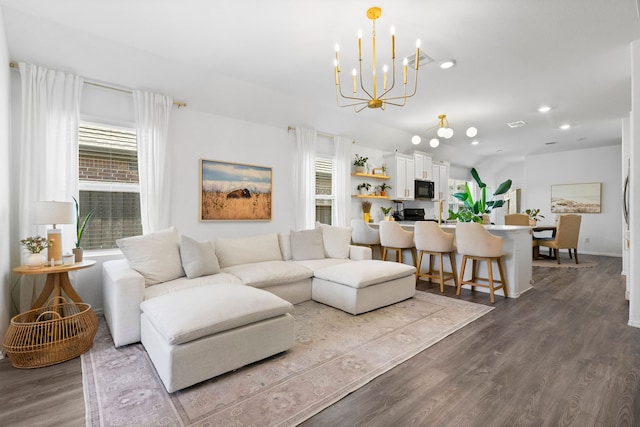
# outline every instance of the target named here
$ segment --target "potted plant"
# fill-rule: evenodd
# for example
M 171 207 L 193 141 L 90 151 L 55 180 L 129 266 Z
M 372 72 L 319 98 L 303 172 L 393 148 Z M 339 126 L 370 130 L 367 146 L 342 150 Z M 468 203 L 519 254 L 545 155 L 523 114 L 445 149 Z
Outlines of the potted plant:
M 76 198 L 74 196 L 74 200 L 76 208 L 76 224 L 77 238 L 75 244 L 76 247 L 72 250 L 75 257 L 75 262 L 81 262 L 83 259 L 83 249 L 81 246 L 81 240 L 84 232 L 89 221 L 94 214 L 96 209 L 91 209 L 84 218 L 81 218 L 79 204 Z
M 529 217 L 529 225 L 531 226 L 535 226 L 537 222 L 540 218 L 546 218 L 542 215 L 540 215 L 540 209 L 526 209 L 524 213 L 526 213 Z
M 456 220 L 460 222 L 471 222 L 484 223 L 483 215 L 490 214 L 493 208 L 498 208 L 504 206 L 504 200 L 494 200 L 495 196 L 506 193 L 510 188 L 512 183 L 511 178 L 500 184 L 489 201 L 486 197 L 486 184 L 482 182 L 475 168 L 471 168 L 471 174 L 481 190 L 481 195 L 480 200 L 474 201 L 470 190 L 468 184 L 465 184 L 465 192 L 455 193 L 452 196 L 464 203 L 464 207 L 461 207 L 456 213 L 449 209 L 449 216 L 448 220 Z
M 380 196 L 386 196 L 386 191 L 387 189 L 391 189 L 393 188 L 385 183 L 381 183 L 377 188 L 380 192 Z
M 371 202 L 367 201 L 363 201 L 362 203 L 363 217 L 365 223 L 369 223 L 370 221 L 370 216 Z
M 390 213 L 393 208 L 391 207 L 387 207 L 381 206 L 381 209 L 383 213 L 384 219 L 385 221 L 389 221 L 390 219 Z
M 371 184 L 366 182 L 363 182 L 357 186 L 357 190 L 361 191 L 360 192 L 360 194 L 365 195 L 371 187 Z
M 50 246 L 52 242 L 48 240 L 44 237 L 38 236 L 24 238 L 20 242 L 25 248 L 29 254 L 26 260 L 26 265 L 32 268 L 38 268 L 44 266 L 46 263 L 46 259 L 42 252 L 42 251 Z
M 368 157 L 362 157 L 357 154 L 355 154 L 355 159 L 353 165 L 354 163 L 356 173 L 365 173 L 366 169 L 366 162 L 368 161 Z

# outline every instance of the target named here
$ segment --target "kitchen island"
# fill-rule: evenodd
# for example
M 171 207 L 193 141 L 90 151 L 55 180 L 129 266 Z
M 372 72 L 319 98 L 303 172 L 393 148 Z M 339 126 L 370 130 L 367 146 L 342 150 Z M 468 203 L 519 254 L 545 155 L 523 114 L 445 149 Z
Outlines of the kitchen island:
M 503 259 L 508 291 L 510 298 L 517 298 L 532 287 L 532 238 L 531 227 L 527 226 L 493 225 L 486 225 L 485 228 L 491 233 L 503 238 L 503 250 L 506 254 Z M 400 221 L 398 222 L 405 230 L 413 231 L 415 222 L 409 221 Z M 455 234 L 456 224 L 442 224 L 441 227 L 444 231 Z M 478 274 L 483 277 L 487 277 L 486 263 L 481 263 Z M 456 254 L 457 269 L 459 274 L 463 255 Z M 423 265 L 420 271 L 427 271 L 429 262 L 423 259 Z M 471 279 L 471 270 L 469 265 L 465 273 L 465 278 Z M 409 252 L 404 258 L 406 263 L 411 263 L 411 256 Z M 489 293 L 488 289 L 476 287 L 477 291 Z M 450 271 L 447 260 L 445 262 L 445 271 Z M 377 228 L 378 224 L 371 224 L 372 227 Z M 499 290 L 496 295 L 502 295 Z M 471 288 L 466 285 L 462 288 Z M 451 281 L 446 284 L 453 285 Z

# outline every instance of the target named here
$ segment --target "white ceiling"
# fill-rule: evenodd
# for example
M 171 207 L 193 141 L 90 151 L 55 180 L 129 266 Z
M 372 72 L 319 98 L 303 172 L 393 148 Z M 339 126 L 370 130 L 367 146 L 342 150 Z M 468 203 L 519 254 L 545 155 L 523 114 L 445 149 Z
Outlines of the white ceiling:
M 417 148 L 433 152 L 451 150 L 478 159 L 497 154 L 518 158 L 530 154 L 620 144 L 622 119 L 630 110 L 631 69 L 629 43 L 640 38 L 640 24 L 636 0 L 383 0 L 375 2 L 335 0 L 250 0 L 220 1 L 196 0 L 1 0 L 11 59 L 74 72 L 93 80 L 163 92 L 189 104 L 189 108 L 280 126 L 311 126 L 322 131 L 350 136 L 363 144 L 387 150 L 408 151 Z M 354 113 L 352 109 L 336 107 L 332 62 L 335 42 L 340 43 L 343 71 L 356 66 L 356 31 L 362 28 L 364 56 L 369 57 L 371 25 L 364 12 L 373 4 L 381 7 L 384 15 L 377 21 L 379 63 L 388 62 L 388 27 L 396 26 L 396 50 L 399 58 L 414 52 L 415 38 L 421 38 L 423 50 L 436 61 L 420 69 L 417 95 L 403 107 Z M 436 124 L 438 114 L 445 113 L 456 134 L 437 149 L 411 145 L 410 136 Z M 471 146 L 463 130 L 472 124 L 479 129 L 478 146 Z M 436 62 L 454 57 L 458 66 L 448 71 L 438 69 Z M 515 129 L 508 128 L 507 123 L 523 119 L 528 125 Z M 543 103 L 554 108 L 545 115 L 536 111 Z M 573 126 L 565 131 L 557 129 L 563 122 Z M 343 72 L 348 87 L 349 72 Z

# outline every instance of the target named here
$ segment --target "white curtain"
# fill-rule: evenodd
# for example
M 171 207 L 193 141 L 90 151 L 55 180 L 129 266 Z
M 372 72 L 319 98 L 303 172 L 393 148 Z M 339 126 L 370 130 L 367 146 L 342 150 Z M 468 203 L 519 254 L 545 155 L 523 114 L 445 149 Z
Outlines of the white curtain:
M 171 178 L 168 156 L 168 133 L 169 117 L 173 102 L 172 98 L 158 94 L 135 90 L 133 96 L 136 124 L 138 151 L 138 161 L 140 188 L 141 216 L 143 234 L 160 230 L 170 226 L 170 200 Z
M 310 229 L 315 227 L 315 172 L 316 132 L 315 130 L 296 127 L 296 139 L 294 175 L 294 196 L 295 224 L 296 230 Z
M 335 200 L 332 212 L 332 224 L 341 227 L 346 227 L 350 225 L 350 216 L 351 200 L 350 194 L 351 140 L 340 136 L 334 137 L 335 157 L 335 170 L 333 182 L 333 192 Z
M 45 235 L 47 226 L 38 227 L 32 224 L 33 202 L 51 200 L 71 202 L 78 189 L 78 132 L 79 110 L 83 78 L 59 71 L 51 70 L 31 64 L 19 63 L 19 69 L 21 77 L 22 108 L 21 136 L 19 166 L 19 208 L 18 219 L 20 239 L 36 234 Z M 62 229 L 62 250 L 67 253 L 74 246 L 75 238 L 75 224 L 57 226 Z M 28 305 L 32 290 L 22 286 L 21 291 L 21 308 Z

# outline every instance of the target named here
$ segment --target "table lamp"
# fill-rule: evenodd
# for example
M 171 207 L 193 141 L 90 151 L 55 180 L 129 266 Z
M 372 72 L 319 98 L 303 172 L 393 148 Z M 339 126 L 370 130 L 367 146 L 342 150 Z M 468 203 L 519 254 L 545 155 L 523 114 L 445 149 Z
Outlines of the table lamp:
M 35 202 L 33 206 L 33 223 L 39 225 L 53 225 L 53 228 L 47 229 L 47 238 L 50 242 L 47 254 L 48 260 L 54 259 L 54 264 L 62 264 L 62 230 L 55 227 L 58 224 L 71 224 L 75 223 L 76 217 L 76 213 L 74 204 L 70 202 L 44 201 L 40 202 Z

